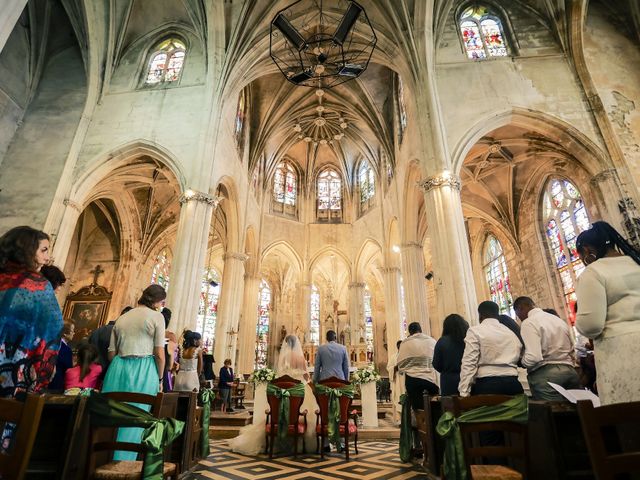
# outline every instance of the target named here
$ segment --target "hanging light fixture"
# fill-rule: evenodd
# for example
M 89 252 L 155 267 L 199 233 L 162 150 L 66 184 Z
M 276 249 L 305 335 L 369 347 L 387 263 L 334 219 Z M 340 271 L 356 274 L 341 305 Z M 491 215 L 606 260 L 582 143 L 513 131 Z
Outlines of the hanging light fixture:
M 334 0 L 298 0 L 276 14 L 271 23 L 270 32 L 270 55 L 287 80 L 297 85 L 322 88 L 329 88 L 358 77 L 367 67 L 376 44 L 377 38 L 365 10 L 356 1 Z

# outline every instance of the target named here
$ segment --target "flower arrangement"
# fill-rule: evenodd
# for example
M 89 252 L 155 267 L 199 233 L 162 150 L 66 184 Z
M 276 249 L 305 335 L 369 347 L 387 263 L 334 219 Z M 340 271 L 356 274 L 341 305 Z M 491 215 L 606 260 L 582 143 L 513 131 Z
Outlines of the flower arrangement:
M 268 383 L 276 377 L 275 372 L 271 369 L 267 367 L 263 367 L 254 371 L 249 378 L 249 382 L 253 382 L 255 384 Z
M 376 382 L 382 378 L 379 373 L 375 368 L 373 364 L 368 365 L 357 369 L 352 375 L 352 382 L 355 384 L 363 384 L 372 382 Z

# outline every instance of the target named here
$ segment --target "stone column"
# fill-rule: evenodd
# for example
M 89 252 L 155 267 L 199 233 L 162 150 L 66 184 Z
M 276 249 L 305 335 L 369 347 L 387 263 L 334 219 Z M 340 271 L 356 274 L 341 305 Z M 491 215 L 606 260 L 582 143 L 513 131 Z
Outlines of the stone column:
M 429 316 L 426 298 L 426 290 L 424 282 L 425 271 L 424 266 L 424 258 L 422 246 L 419 243 L 413 242 L 401 245 L 401 254 L 402 274 L 404 290 L 404 297 L 407 319 L 407 323 L 416 322 L 420 323 L 424 333 L 430 334 Z
M 397 341 L 402 338 L 402 315 L 401 304 L 400 275 L 400 269 L 395 267 L 381 269 L 384 275 L 385 309 L 385 318 L 387 329 L 387 346 L 388 357 L 391 358 L 397 352 L 396 345 Z
M 440 175 L 431 177 L 419 183 L 425 194 L 425 209 L 427 217 L 428 230 L 433 254 L 432 258 L 437 302 L 437 319 L 444 319 L 449 313 L 457 313 L 463 316 L 473 325 L 477 324 L 477 303 L 469 249 L 460 196 L 461 183 L 459 178 L 445 171 Z
M 54 262 L 59 268 L 64 269 L 67 259 L 78 220 L 83 211 L 82 206 L 68 199 L 64 200 L 64 210 L 60 229 L 54 239 L 53 246 L 53 254 Z
M 353 282 L 348 285 L 349 289 L 349 325 L 351 329 L 351 344 L 356 345 L 360 343 L 360 338 L 365 336 L 364 325 L 364 289 L 366 284 L 363 282 Z M 347 325 L 341 325 L 340 328 L 343 328 Z M 337 332 L 338 336 L 341 332 Z
M 259 291 L 261 279 L 259 276 L 245 276 L 242 315 L 242 320 L 239 327 L 238 340 L 239 359 L 236 368 L 237 372 L 242 374 L 247 373 L 252 373 L 254 370 L 256 337 L 256 333 L 258 314 L 258 309 Z
M 0 10 L 0 52 L 2 51 L 22 12 L 27 4 L 27 0 L 2 0 L 2 7 Z
M 205 193 L 190 191 L 180 197 L 181 209 L 175 246 L 173 250 L 173 255 L 170 284 L 167 301 L 167 305 L 173 312 L 171 323 L 169 329 L 179 335 L 184 328 L 195 329 L 202 285 L 202 276 L 205 265 L 210 226 L 213 212 L 219 203 L 220 199 Z
M 215 334 L 215 346 L 214 350 L 215 368 L 220 368 L 226 358 L 230 358 L 235 365 L 235 356 L 238 332 L 238 327 L 244 283 L 244 262 L 249 258 L 245 253 L 227 252 L 223 257 L 225 263 L 221 283 L 221 290 L 218 305 L 218 313 Z

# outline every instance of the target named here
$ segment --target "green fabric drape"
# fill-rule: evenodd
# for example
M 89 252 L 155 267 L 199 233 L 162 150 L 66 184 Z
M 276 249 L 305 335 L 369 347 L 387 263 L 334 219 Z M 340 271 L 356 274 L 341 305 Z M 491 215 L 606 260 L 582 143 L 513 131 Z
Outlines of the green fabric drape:
M 280 399 L 278 418 L 278 437 L 279 441 L 283 441 L 287 435 L 290 410 L 290 397 L 304 397 L 305 393 L 305 388 L 303 383 L 299 383 L 287 389 L 283 389 L 271 383 L 267 384 L 267 396 L 274 396 Z
M 456 417 L 450 412 L 445 412 L 440 418 L 436 427 L 436 432 L 446 440 L 443 466 L 446 478 L 468 480 L 462 438 L 459 427 L 459 423 L 477 423 L 506 421 L 526 424 L 528 420 L 528 398 L 524 395 L 519 395 L 503 403 L 493 406 L 484 406 L 470 410 Z
M 340 406 L 339 397 L 344 396 L 351 398 L 353 398 L 356 390 L 352 384 L 344 385 L 343 387 L 333 388 L 320 384 L 316 384 L 315 387 L 317 393 L 323 395 L 328 395 L 329 399 L 328 404 L 328 435 L 331 443 L 338 445 L 340 441 L 339 423 L 340 421 Z
M 215 398 L 215 392 L 209 388 L 204 388 L 198 393 L 199 401 L 203 408 L 202 417 L 201 447 L 201 458 L 206 458 L 210 455 L 209 434 L 209 429 L 211 406 Z
M 100 393 L 94 392 L 88 398 L 88 408 L 91 415 L 91 424 L 100 427 L 139 427 L 144 428 L 141 442 L 146 448 L 146 454 L 144 459 L 142 479 L 147 480 L 163 480 L 163 448 L 172 442 L 183 432 L 184 422 L 171 418 L 157 418 L 145 411 L 132 405 L 110 399 Z
M 399 455 L 402 462 L 406 463 L 410 461 L 413 439 L 411 421 L 411 404 L 408 395 L 405 393 L 400 396 L 400 401 L 402 408 L 400 431 L 399 451 Z

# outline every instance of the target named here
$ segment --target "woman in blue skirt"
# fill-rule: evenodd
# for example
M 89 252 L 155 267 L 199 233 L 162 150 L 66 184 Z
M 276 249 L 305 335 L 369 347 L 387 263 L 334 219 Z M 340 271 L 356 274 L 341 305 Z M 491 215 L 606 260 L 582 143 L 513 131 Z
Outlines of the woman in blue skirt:
M 160 390 L 164 370 L 165 354 L 164 350 L 165 322 L 163 315 L 158 311 L 166 297 L 166 291 L 160 285 L 151 285 L 143 291 L 137 307 L 120 316 L 113 327 L 109 349 L 110 364 L 103 385 L 102 392 L 132 392 L 156 395 Z M 118 434 L 118 441 L 140 443 L 143 428 L 120 428 Z M 137 456 L 136 452 L 116 451 L 113 460 L 135 460 Z M 150 405 L 133 404 L 143 409 L 150 410 Z

